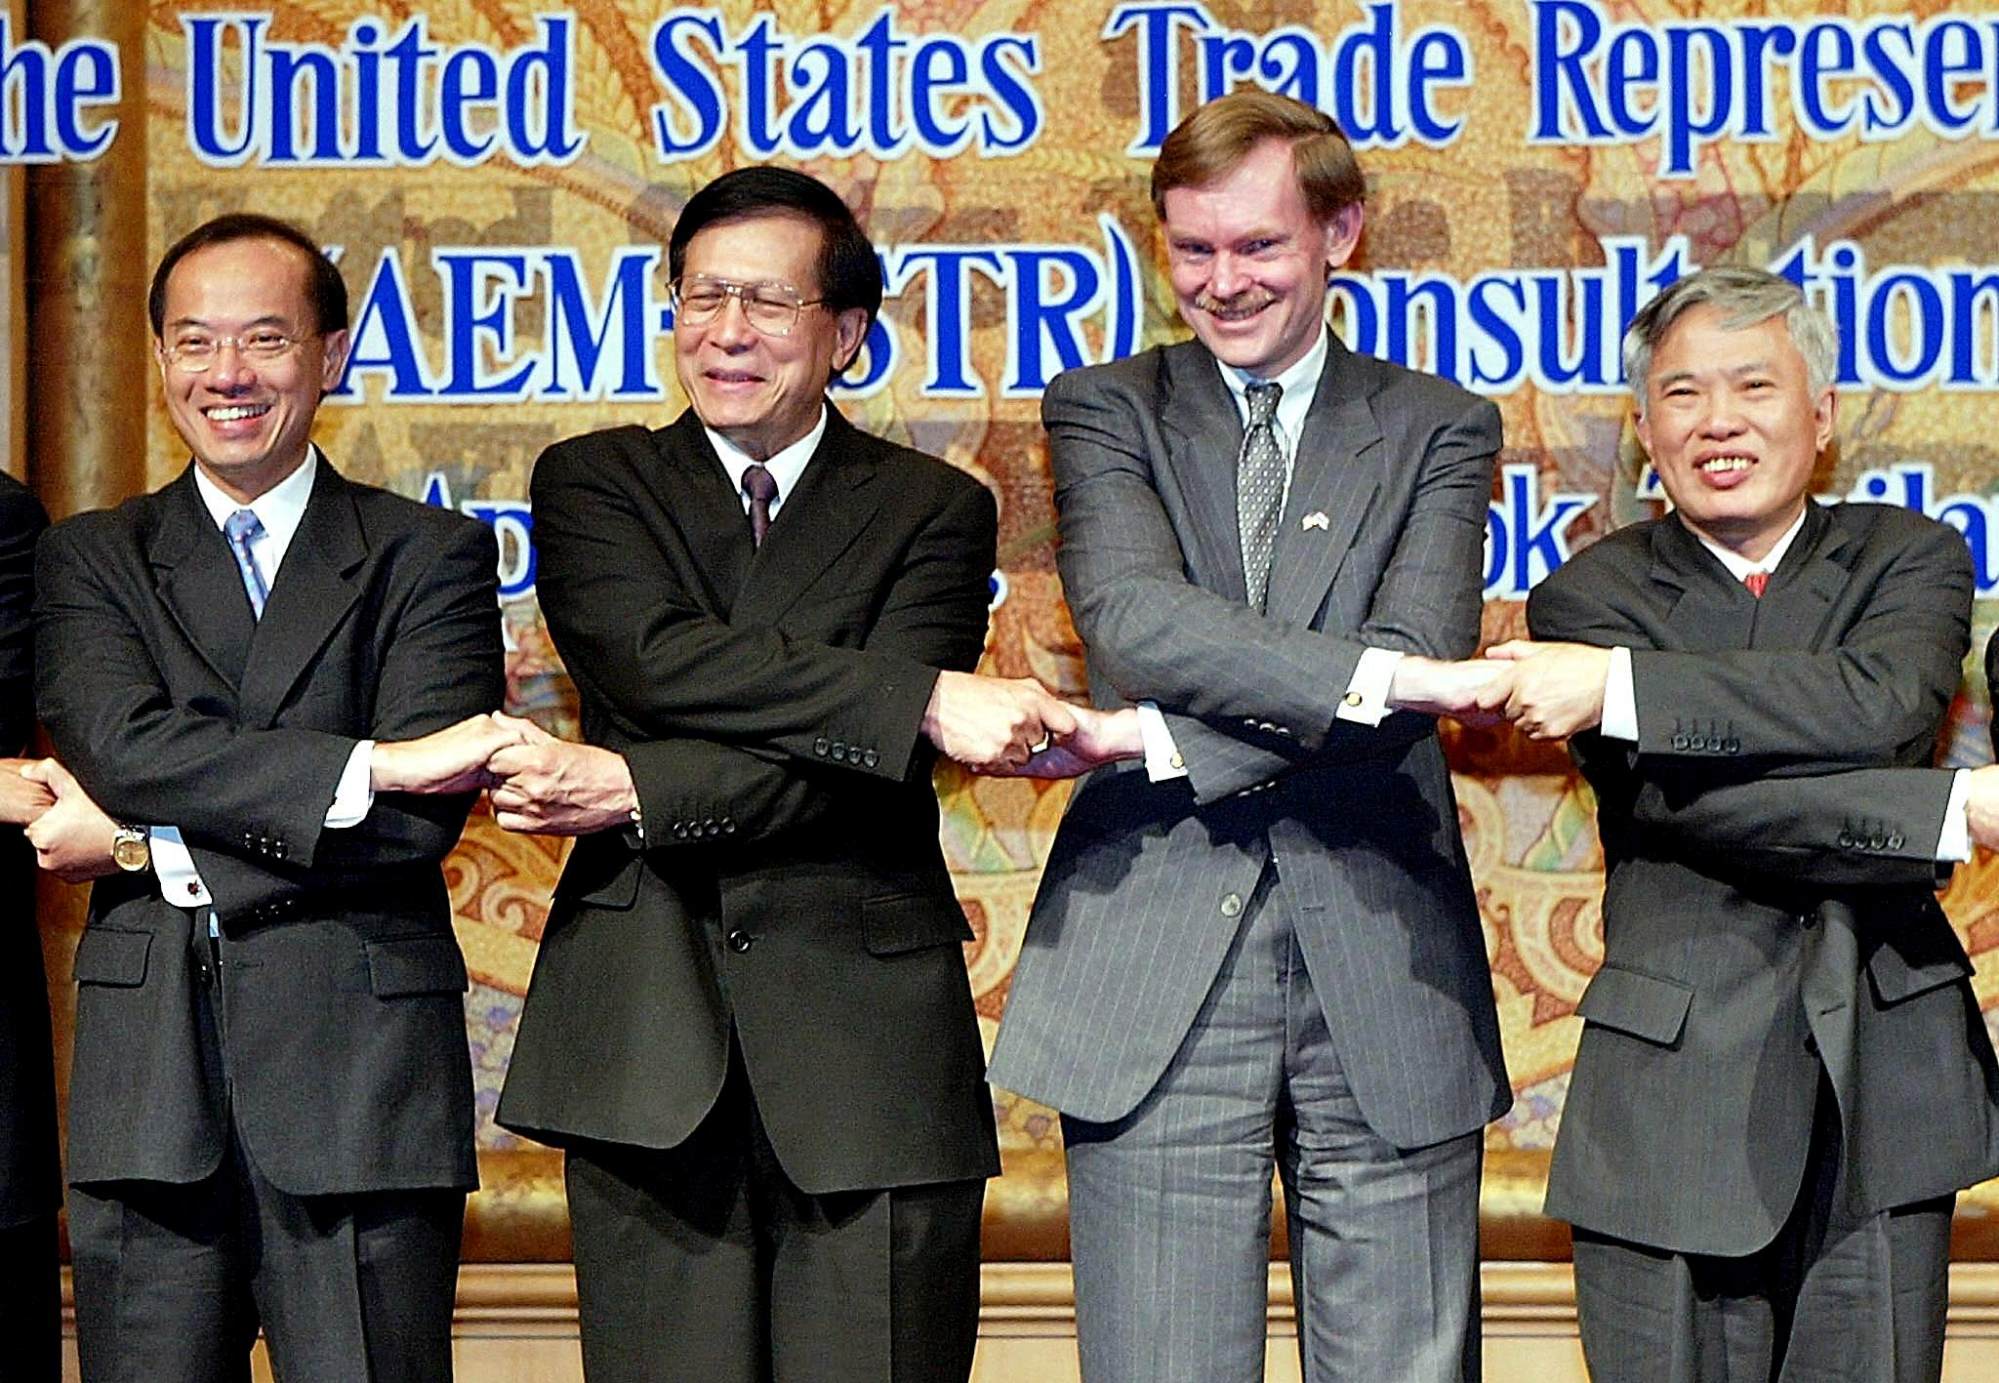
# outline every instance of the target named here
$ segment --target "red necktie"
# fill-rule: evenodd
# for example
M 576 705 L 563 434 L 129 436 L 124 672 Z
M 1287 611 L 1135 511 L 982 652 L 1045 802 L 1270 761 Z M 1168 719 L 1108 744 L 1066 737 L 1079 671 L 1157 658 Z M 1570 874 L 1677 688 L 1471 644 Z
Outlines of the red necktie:
M 1766 590 L 1770 574 L 1766 572 L 1753 572 L 1746 575 L 1743 579 L 1743 583 L 1753 596 L 1760 599 Z

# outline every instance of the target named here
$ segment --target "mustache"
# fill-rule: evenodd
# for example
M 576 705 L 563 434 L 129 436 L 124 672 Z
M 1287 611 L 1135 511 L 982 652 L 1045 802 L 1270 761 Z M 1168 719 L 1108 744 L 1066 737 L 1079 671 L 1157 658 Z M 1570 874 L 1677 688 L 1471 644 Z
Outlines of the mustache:
M 1227 298 L 1220 298 L 1204 292 L 1196 295 L 1192 304 L 1200 311 L 1223 318 L 1248 315 L 1276 301 L 1275 295 L 1263 290 L 1247 290 Z

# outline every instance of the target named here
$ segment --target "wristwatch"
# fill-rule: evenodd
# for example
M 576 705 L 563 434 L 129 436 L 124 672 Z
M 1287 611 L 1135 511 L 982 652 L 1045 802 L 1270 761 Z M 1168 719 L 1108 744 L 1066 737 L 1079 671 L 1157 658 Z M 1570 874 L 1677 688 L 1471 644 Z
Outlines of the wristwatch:
M 114 833 L 111 854 L 114 861 L 121 870 L 128 872 L 141 872 L 150 867 L 151 862 L 148 832 L 143 827 L 128 825 L 118 825 Z

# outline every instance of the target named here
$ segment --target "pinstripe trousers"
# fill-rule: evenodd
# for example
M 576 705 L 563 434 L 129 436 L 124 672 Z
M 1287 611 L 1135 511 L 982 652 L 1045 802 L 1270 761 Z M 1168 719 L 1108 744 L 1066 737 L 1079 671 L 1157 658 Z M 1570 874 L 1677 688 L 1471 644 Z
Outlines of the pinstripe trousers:
M 1305 1383 L 1474 1382 L 1480 1376 L 1476 1304 L 1478 1191 L 1483 1144 L 1477 1131 L 1424 1149 L 1398 1149 L 1368 1127 L 1348 1085 L 1272 868 L 1267 865 L 1212 990 L 1160 1083 L 1130 1115 L 1108 1124 L 1063 1117 L 1082 1372 L 1085 1383 L 1238 1383 L 1263 1377 L 1273 1169 L 1283 1182 Z

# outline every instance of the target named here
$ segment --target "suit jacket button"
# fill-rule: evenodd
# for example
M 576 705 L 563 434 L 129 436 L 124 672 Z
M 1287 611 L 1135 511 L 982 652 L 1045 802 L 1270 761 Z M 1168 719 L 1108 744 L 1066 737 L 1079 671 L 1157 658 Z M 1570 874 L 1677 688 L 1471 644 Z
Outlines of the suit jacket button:
M 870 748 L 863 753 L 863 765 L 867 768 L 871 769 L 878 766 L 880 757 L 877 750 Z
M 1344 704 L 1351 708 L 1359 708 L 1363 702 L 1363 698 L 1360 692 L 1349 690 L 1342 698 Z
M 1672 748 L 1676 751 L 1686 751 L 1690 745 L 1687 735 L 1675 733 L 1671 740 Z
M 829 753 L 829 740 L 822 736 L 814 740 L 813 748 L 815 755 L 823 757 Z
M 1905 845 L 1905 838 L 1900 832 L 1889 834 L 1887 841 L 1887 848 L 1891 850 L 1900 850 Z
M 1725 739 L 1722 745 L 1724 752 L 1732 755 L 1740 752 L 1740 742 L 1738 738 L 1731 736 Z
M 737 826 L 732 818 L 724 818 L 721 824 L 722 833 L 729 835 L 735 834 L 737 830 Z
M 830 756 L 836 761 L 843 761 L 846 753 L 845 742 L 836 740 L 830 746 Z
M 1850 832 L 1843 830 L 1838 835 L 1836 843 L 1841 849 L 1852 849 L 1856 842 Z
M 739 928 L 729 932 L 726 939 L 727 944 L 731 950 L 739 954 L 746 953 L 751 950 L 754 943 L 753 937 L 745 931 Z
M 1688 738 L 1688 748 L 1695 751 L 1701 751 L 1707 749 L 1707 742 L 1704 736 L 1697 734 Z
M 1220 911 L 1223 916 L 1232 918 L 1237 916 L 1242 912 L 1243 902 L 1239 894 L 1231 892 L 1223 897 L 1220 903 Z
M 672 834 L 676 839 L 685 840 L 688 835 L 688 828 L 685 822 L 676 821 L 673 825 L 672 830 Z
M 1885 850 L 1889 844 L 1885 834 L 1877 833 L 1870 838 L 1869 843 L 1871 849 L 1877 852 Z

